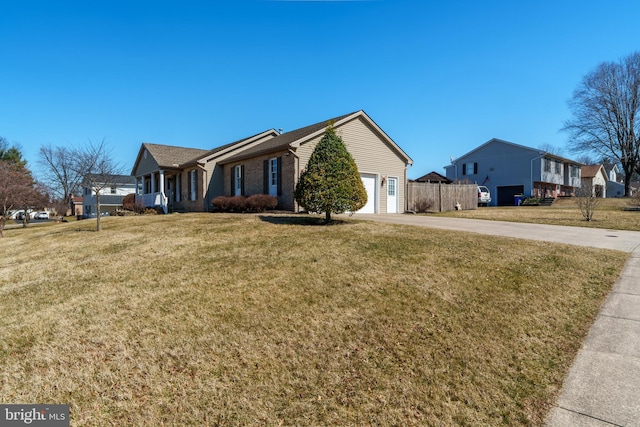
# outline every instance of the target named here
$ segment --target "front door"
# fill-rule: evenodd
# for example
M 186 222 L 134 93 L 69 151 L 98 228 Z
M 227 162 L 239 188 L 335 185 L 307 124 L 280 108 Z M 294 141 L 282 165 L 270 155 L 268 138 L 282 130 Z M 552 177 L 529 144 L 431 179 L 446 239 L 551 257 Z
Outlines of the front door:
M 387 213 L 397 213 L 398 211 L 397 203 L 398 203 L 397 197 L 398 187 L 398 178 L 392 177 L 387 178 Z

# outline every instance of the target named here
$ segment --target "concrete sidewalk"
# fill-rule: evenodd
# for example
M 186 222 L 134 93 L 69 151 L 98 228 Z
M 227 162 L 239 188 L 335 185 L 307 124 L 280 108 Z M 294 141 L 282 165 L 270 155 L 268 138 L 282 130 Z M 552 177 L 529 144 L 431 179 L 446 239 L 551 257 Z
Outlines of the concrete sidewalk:
M 618 250 L 628 252 L 631 256 L 593 325 L 566 378 L 559 398 L 547 419 L 547 427 L 585 426 L 640 426 L 640 232 L 625 231 L 479 220 L 422 216 L 418 215 L 356 215 L 357 219 L 453 230 L 501 236 Z

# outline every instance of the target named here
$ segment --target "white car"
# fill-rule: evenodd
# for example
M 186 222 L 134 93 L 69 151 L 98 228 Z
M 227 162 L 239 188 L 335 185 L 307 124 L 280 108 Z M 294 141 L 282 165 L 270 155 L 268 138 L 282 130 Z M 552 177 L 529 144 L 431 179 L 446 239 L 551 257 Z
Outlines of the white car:
M 43 211 L 44 212 L 39 212 L 35 214 L 34 219 L 44 220 L 49 219 L 50 219 L 49 214 L 49 212 Z
M 478 205 L 481 206 L 483 205 L 486 206 L 491 202 L 491 198 L 489 189 L 485 186 L 478 186 Z

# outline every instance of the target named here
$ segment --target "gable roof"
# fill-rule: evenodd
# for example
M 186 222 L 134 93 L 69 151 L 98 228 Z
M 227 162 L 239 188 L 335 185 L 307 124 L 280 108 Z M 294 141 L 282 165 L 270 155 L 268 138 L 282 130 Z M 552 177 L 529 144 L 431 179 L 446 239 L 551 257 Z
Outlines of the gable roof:
M 370 124 L 391 147 L 396 151 L 398 155 L 404 159 L 405 163 L 412 164 L 413 160 L 383 131 L 377 125 L 362 109 L 358 111 L 343 115 L 281 134 L 276 137 L 261 143 L 225 160 L 224 163 L 228 163 L 268 153 L 286 150 L 290 148 L 297 148 L 303 143 L 325 132 L 328 123 L 332 122 L 335 128 L 358 117 L 361 117 Z
M 420 177 L 415 180 L 417 182 L 434 182 L 450 183 L 453 181 L 446 177 L 434 171 L 431 172 Z
M 545 154 L 544 150 L 539 150 L 529 147 L 496 138 L 493 138 L 488 141 L 475 148 L 468 152 L 462 155 L 457 158 L 453 159 L 452 163 L 458 162 L 458 160 L 468 156 L 474 153 L 491 144 L 497 143 L 509 145 L 515 147 L 526 150 L 539 155 Z
M 570 163 L 578 165 L 582 165 L 579 162 L 556 155 L 544 150 L 534 148 L 514 143 L 509 141 L 503 140 L 496 138 L 492 138 L 492 139 L 484 143 L 470 151 L 461 156 L 457 158 L 453 159 L 451 165 L 445 166 L 445 168 L 453 166 L 459 160 L 464 158 L 480 150 L 486 146 L 491 144 L 498 143 L 508 145 L 524 150 L 529 151 L 533 154 L 541 156 L 545 156 L 551 158 L 562 161 L 564 163 Z
M 601 171 L 606 180 L 608 180 L 607 174 L 606 173 L 602 165 L 598 164 L 599 165 L 585 165 L 581 167 L 581 177 L 584 178 L 593 178 Z
M 105 174 L 107 175 L 99 174 L 86 174 L 87 178 L 92 181 L 97 182 L 106 182 L 115 184 L 126 185 L 132 185 L 136 184 L 136 178 L 131 175 L 123 175 Z M 83 183 L 86 183 L 86 179 Z
M 192 159 L 205 154 L 207 150 L 174 146 L 148 143 L 143 143 L 133 167 L 132 174 L 135 172 L 136 164 L 137 166 L 145 150 L 150 154 L 161 168 L 174 168 L 179 167 L 179 165 Z
M 180 165 L 185 167 L 194 165 L 199 161 L 208 158 L 209 161 L 222 154 L 249 144 L 252 142 L 269 137 L 275 138 L 280 134 L 274 129 L 270 129 L 233 142 L 210 150 L 205 153 L 194 158 Z
M 224 153 L 250 143 L 257 140 L 278 135 L 275 129 L 270 129 L 251 136 L 208 150 L 183 147 L 148 143 L 143 143 L 137 157 L 132 170 L 133 175 L 146 149 L 158 165 L 159 168 L 182 168 L 196 165 L 201 160 L 208 157 L 214 157 L 218 154 Z
M 337 122 L 355 113 L 350 113 L 336 118 L 319 122 L 308 126 L 284 133 L 270 140 L 244 151 L 240 154 L 227 159 L 227 161 L 234 161 L 245 158 L 252 157 L 265 153 L 284 150 L 290 148 L 293 143 L 301 139 L 314 134 L 320 131 L 324 132 L 327 126 L 327 123 L 331 121 Z

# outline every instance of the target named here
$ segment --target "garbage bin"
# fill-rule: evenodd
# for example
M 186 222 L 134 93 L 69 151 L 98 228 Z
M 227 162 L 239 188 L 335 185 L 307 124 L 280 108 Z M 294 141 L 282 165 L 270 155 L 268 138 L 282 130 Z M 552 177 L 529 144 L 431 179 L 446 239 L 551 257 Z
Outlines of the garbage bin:
M 523 200 L 523 195 L 514 195 L 514 200 L 515 206 L 520 206 Z

